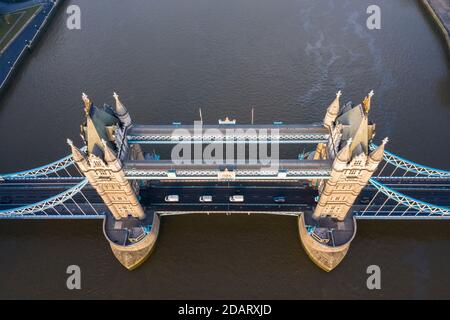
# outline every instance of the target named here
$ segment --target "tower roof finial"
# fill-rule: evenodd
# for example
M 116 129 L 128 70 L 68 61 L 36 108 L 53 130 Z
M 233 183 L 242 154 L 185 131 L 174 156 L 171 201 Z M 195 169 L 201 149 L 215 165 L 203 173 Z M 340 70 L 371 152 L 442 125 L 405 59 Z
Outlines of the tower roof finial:
M 363 103 L 364 112 L 367 114 L 369 113 L 371 106 L 371 99 L 374 94 L 374 92 L 375 91 L 371 90 L 368 95 L 364 98 Z
M 84 103 L 84 109 L 87 117 L 88 116 L 89 116 L 90 111 L 92 104 L 92 103 L 86 93 L 83 92 L 82 95 L 82 99 Z

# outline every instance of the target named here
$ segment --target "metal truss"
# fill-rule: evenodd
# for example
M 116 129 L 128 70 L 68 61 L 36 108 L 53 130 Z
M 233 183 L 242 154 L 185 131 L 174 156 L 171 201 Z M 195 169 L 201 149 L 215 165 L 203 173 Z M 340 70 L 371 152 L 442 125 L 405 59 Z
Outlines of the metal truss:
M 10 179 L 25 178 L 36 177 L 40 177 L 49 175 L 65 169 L 69 167 L 74 164 L 73 158 L 71 154 L 59 160 L 43 166 L 34 169 L 13 173 L 8 174 L 0 175 L 0 181 Z M 87 149 L 84 147 L 80 150 L 84 151 Z
M 129 143 L 134 144 L 160 144 L 201 143 L 259 143 L 319 143 L 328 141 L 329 135 L 327 134 L 286 134 L 274 136 L 268 135 L 267 138 L 255 135 L 243 135 L 233 136 L 235 135 L 228 136 L 224 134 L 223 136 L 206 135 L 194 136 L 178 136 L 180 137 L 169 135 L 128 135 L 127 138 Z
M 408 196 L 401 193 L 377 181 L 373 177 L 369 181 L 374 187 L 390 199 L 391 199 L 404 206 L 410 209 L 413 209 L 417 211 L 422 214 L 446 216 L 450 215 L 450 207 L 444 207 L 438 206 L 421 201 Z
M 16 216 L 21 216 L 34 215 L 39 212 L 42 212 L 48 209 L 51 209 L 57 206 L 74 197 L 78 193 L 88 184 L 88 180 L 84 178 L 84 180 L 67 190 L 50 198 L 37 203 L 12 209 L 0 210 L 0 218 L 10 218 Z M 56 210 L 54 215 L 59 215 Z
M 170 179 L 177 180 L 202 179 L 218 179 L 220 171 L 216 170 L 178 170 L 175 172 L 170 172 L 163 170 L 142 170 L 130 169 L 125 171 L 127 179 Z M 233 172 L 236 180 L 243 179 L 250 179 L 254 178 L 263 179 L 274 179 L 278 180 L 291 179 L 325 179 L 329 178 L 331 173 L 330 170 L 290 170 L 283 174 L 278 171 L 264 170 L 236 170 L 231 172 Z
M 436 169 L 418 164 L 414 162 L 403 158 L 390 152 L 385 150 L 384 155 L 384 160 L 388 163 L 401 169 L 421 175 L 432 176 L 446 177 L 450 177 L 450 171 L 440 170 L 441 169 Z M 371 142 L 370 147 L 373 150 L 379 147 Z

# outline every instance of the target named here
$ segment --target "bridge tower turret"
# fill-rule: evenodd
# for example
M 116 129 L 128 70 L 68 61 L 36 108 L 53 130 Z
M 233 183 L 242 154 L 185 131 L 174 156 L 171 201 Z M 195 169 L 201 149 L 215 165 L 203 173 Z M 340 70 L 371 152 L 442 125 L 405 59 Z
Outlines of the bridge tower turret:
M 95 189 L 109 209 L 116 220 L 124 219 L 130 216 L 141 219 L 145 219 L 145 213 L 137 198 L 138 188 L 137 184 L 133 184 L 126 178 L 123 170 L 122 161 L 117 155 L 115 150 L 120 151 L 126 141 L 116 141 L 117 132 L 123 130 L 123 125 L 110 106 L 106 105 L 100 108 L 93 105 L 85 93 L 82 97 L 85 105 L 86 123 L 82 127 L 82 136 L 87 145 L 87 155 L 80 150 L 69 140 L 68 141 L 72 151 L 73 157 L 79 169 L 87 178 L 94 189 Z M 130 120 L 129 114 L 125 121 Z M 123 154 L 126 158 L 127 153 Z
M 328 128 L 331 128 L 338 115 L 340 108 L 340 96 L 341 98 L 343 92 L 339 91 L 336 93 L 336 97 L 327 109 L 327 111 L 324 120 L 324 126 Z
M 115 133 L 116 143 L 118 147 L 119 153 L 119 158 L 123 159 L 127 157 L 132 160 L 144 160 L 144 154 L 142 149 L 140 145 L 129 145 L 127 139 L 126 140 L 127 131 L 132 127 L 133 123 L 130 115 L 128 110 L 120 100 L 118 94 L 114 91 L 113 96 L 115 100 L 115 114 L 119 120 L 120 124 L 116 128 Z
M 375 125 L 369 122 L 368 118 L 373 90 L 365 98 L 362 104 L 354 107 L 351 102 L 347 103 L 332 122 L 330 128 L 331 133 L 328 148 L 328 158 L 333 160 L 332 170 L 330 179 L 322 183 L 319 188 L 320 197 L 314 213 L 314 218 L 318 219 L 322 217 L 330 217 L 341 221 L 345 220 L 355 200 L 381 162 L 383 157 L 384 147 L 388 140 L 383 140 L 383 144 L 376 150 L 369 154 L 369 142 L 373 137 L 375 133 Z M 327 115 L 331 112 L 327 111 Z
M 384 139 L 382 144 L 370 154 L 369 142 L 375 135 L 375 125 L 368 120 L 373 91 L 371 91 L 361 104 L 355 106 L 350 102 L 339 110 L 339 103 L 340 91 L 328 109 L 324 122 L 324 126 L 330 129 L 330 138 L 326 149 L 322 146 L 319 154 L 316 150 L 316 158 L 332 160 L 330 179 L 321 181 L 318 187 L 319 197 L 316 207 L 312 214 L 306 213 L 299 219 L 300 234 L 304 247 L 314 262 L 327 271 L 331 270 L 337 266 L 345 256 L 356 231 L 356 221 L 353 217 L 351 208 L 362 190 L 366 185 L 383 158 L 384 147 L 388 140 Z
M 159 230 L 159 216 L 155 213 L 146 214 L 138 199 L 139 187 L 138 181 L 128 181 L 123 168 L 123 162 L 127 160 L 134 160 L 143 158 L 142 151 L 139 146 L 129 145 L 127 139 L 127 130 L 133 126 L 129 112 L 120 101 L 118 95 L 114 94 L 116 105 L 115 109 L 106 104 L 101 107 L 94 106 L 86 94 L 82 95 L 86 117 L 86 122 L 81 125 L 81 136 L 86 145 L 86 153 L 77 148 L 69 139 L 68 142 L 71 148 L 74 161 L 82 173 L 87 178 L 91 185 L 97 192 L 109 210 L 105 215 L 103 226 L 104 234 L 109 243 L 114 254 L 121 264 L 130 270 L 140 265 L 150 254 L 155 244 Z

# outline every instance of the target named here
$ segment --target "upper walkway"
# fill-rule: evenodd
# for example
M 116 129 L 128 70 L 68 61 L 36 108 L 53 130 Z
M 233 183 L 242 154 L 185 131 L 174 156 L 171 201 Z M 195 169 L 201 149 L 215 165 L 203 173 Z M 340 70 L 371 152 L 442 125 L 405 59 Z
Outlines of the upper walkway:
M 327 160 L 280 160 L 275 167 L 261 164 L 235 164 L 231 165 L 199 164 L 175 164 L 171 161 L 150 161 L 144 160 L 142 161 L 128 161 L 124 162 L 124 170 L 128 179 L 145 180 L 224 180 L 230 179 L 235 181 L 244 180 L 293 180 L 316 179 L 324 179 L 329 178 L 331 171 L 331 161 Z
M 280 143 L 320 143 L 327 142 L 329 137 L 329 130 L 319 124 L 308 125 L 292 124 L 248 125 L 204 125 L 198 126 L 173 124 L 175 125 L 133 125 L 127 133 L 127 138 L 130 144 L 156 144 L 203 143 L 218 142 L 229 143 L 252 142 L 266 142 L 277 141 Z

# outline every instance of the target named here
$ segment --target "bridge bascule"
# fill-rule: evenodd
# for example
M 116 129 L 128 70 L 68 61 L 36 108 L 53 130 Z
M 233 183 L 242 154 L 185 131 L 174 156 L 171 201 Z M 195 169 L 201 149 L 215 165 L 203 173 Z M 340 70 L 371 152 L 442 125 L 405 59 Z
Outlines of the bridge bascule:
M 160 218 L 166 215 L 197 213 L 260 213 L 297 216 L 300 238 L 306 252 L 317 265 L 327 271 L 334 269 L 344 258 L 356 233 L 356 221 L 364 219 L 450 219 L 450 172 L 421 165 L 384 150 L 388 140 L 384 139 L 379 145 L 374 145 L 375 125 L 369 121 L 372 92 L 358 105 L 340 103 L 339 91 L 327 110 L 323 124 L 301 125 L 276 123 L 269 125 L 243 125 L 232 123 L 213 125 L 140 125 L 134 124 L 127 110 L 115 93 L 115 108 L 108 105 L 97 107 L 83 94 L 86 121 L 80 128 L 85 147 L 79 148 L 68 139 L 71 154 L 55 162 L 30 170 L 0 175 L 0 219 L 103 219 L 104 232 L 116 257 L 127 269 L 133 269 L 140 265 L 153 249 L 159 232 Z M 174 148 L 203 148 L 208 146 L 258 146 L 262 144 L 271 146 L 286 145 L 290 147 L 309 145 L 314 149 L 305 156 L 294 159 L 274 159 L 269 163 L 238 159 L 231 161 L 185 161 L 163 160 L 143 152 L 146 146 L 170 146 Z M 169 195 L 176 195 L 176 201 L 167 201 Z M 235 195 L 241 196 L 239 201 L 233 201 Z M 209 201 L 201 201 L 207 194 Z

